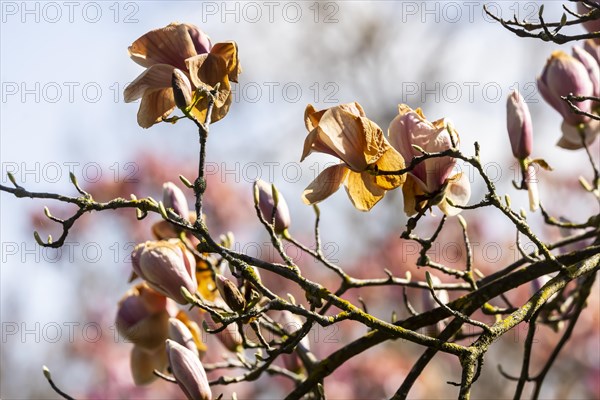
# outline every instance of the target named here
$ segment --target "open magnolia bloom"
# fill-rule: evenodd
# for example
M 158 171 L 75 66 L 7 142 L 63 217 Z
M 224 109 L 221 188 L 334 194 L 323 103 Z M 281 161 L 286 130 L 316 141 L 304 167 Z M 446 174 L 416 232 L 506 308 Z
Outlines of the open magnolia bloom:
M 410 216 L 436 205 L 441 209 L 444 214 L 451 216 L 460 213 L 460 209 L 452 206 L 448 200 L 457 205 L 466 205 L 470 197 L 471 191 L 467 175 L 460 173 L 452 175 L 456 160 L 449 156 L 426 159 L 417 165 L 408 175 L 403 188 L 405 214 Z M 399 108 L 399 115 L 394 118 L 389 127 L 388 133 L 391 145 L 398 150 L 405 160 L 410 161 L 415 157 L 423 154 L 412 146 L 417 146 L 429 153 L 441 152 L 459 146 L 459 136 L 446 119 L 429 122 L 424 116 L 421 109 L 413 110 L 403 103 Z
M 309 133 L 305 141 L 301 162 L 312 152 L 319 152 L 329 154 L 340 159 L 341 163 L 327 168 L 321 172 L 311 184 L 304 191 L 302 197 L 305 204 L 315 204 L 325 199 L 335 192 L 344 184 L 349 197 L 355 207 L 362 211 L 368 211 L 385 195 L 386 191 L 395 189 L 405 181 L 405 175 L 376 175 L 376 171 L 396 171 L 404 168 L 404 159 L 387 141 L 380 127 L 366 117 L 363 109 L 358 103 L 354 102 L 319 111 L 309 104 L 305 112 L 305 123 Z
M 192 93 L 197 89 L 213 90 L 218 83 L 219 88 L 211 116 L 212 123 L 220 120 L 227 114 L 231 101 L 231 82 L 236 82 L 241 69 L 238 59 L 237 46 L 235 42 L 225 42 L 212 45 L 209 37 L 195 26 L 188 24 L 172 23 L 165 27 L 148 32 L 133 43 L 128 50 L 133 61 L 147 68 L 144 72 L 125 88 L 124 95 L 126 103 L 142 98 L 138 114 L 138 123 L 142 128 L 147 128 L 167 118 L 176 107 L 172 86 L 172 78 L 176 69 L 183 72 L 183 76 L 178 73 L 178 79 L 189 79 Z M 200 90 L 192 97 L 193 101 L 189 113 L 199 121 L 204 123 L 208 106 L 208 94 Z

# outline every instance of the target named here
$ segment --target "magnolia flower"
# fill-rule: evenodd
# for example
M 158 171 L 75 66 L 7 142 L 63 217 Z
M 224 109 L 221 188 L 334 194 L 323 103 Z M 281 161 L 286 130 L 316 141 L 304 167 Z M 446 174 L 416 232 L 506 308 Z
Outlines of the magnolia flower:
M 577 12 L 582 15 L 585 15 L 595 10 L 597 13 L 600 8 L 600 1 L 595 1 L 591 1 L 596 4 L 596 8 L 590 7 L 581 2 L 577 2 Z M 600 17 L 583 23 L 584 28 L 589 32 L 596 32 L 600 31 Z
M 208 381 L 206 373 L 198 356 L 187 348 L 174 341 L 167 339 L 166 344 L 167 354 L 172 373 L 180 387 L 188 399 L 193 400 L 212 400 L 212 393 Z
M 528 107 L 523 98 L 516 89 L 507 99 L 507 128 L 513 154 L 517 159 L 526 159 L 531 154 L 533 145 L 533 132 L 530 112 Z
M 581 137 L 582 133 L 586 143 L 591 144 L 600 131 L 600 123 L 585 115 L 575 114 L 568 105 L 561 97 L 571 94 L 582 96 L 591 96 L 598 95 L 599 88 L 598 79 L 598 64 L 589 53 L 575 49 L 573 57 L 561 51 L 555 51 L 547 61 L 541 76 L 537 80 L 539 90 L 545 100 L 563 116 L 564 120 L 562 126 L 563 136 L 556 145 L 566 149 L 578 149 L 583 147 Z M 582 111 L 591 113 L 593 105 L 589 99 L 581 102 L 573 103 Z
M 269 222 L 271 221 L 271 217 L 275 204 L 272 191 L 272 186 L 259 178 L 255 184 L 258 190 L 258 205 L 265 219 Z M 275 215 L 275 224 L 274 228 L 276 233 L 281 234 L 290 226 L 291 220 L 289 209 L 287 203 L 281 193 L 278 193 L 278 198 L 277 207 Z
M 125 88 L 124 95 L 126 103 L 142 98 L 138 114 L 138 124 L 145 129 L 169 116 L 176 106 L 172 82 L 176 80 L 178 92 L 189 84 L 192 91 L 197 89 L 212 90 L 219 84 L 218 93 L 211 116 L 212 123 L 218 121 L 227 114 L 231 101 L 231 82 L 237 82 L 238 75 L 241 71 L 237 55 L 237 46 L 235 42 L 226 42 L 213 45 L 206 34 L 193 25 L 173 23 L 165 27 L 148 32 L 135 41 L 128 49 L 131 59 L 147 69 Z M 204 122 L 208 105 L 208 98 L 206 92 L 199 92 L 194 99 L 194 107 L 188 112 L 200 121 Z M 181 94 L 188 95 L 185 90 Z M 184 105 L 178 101 L 179 106 Z
M 309 132 L 305 142 L 301 161 L 314 151 L 329 154 L 340 159 L 342 163 L 326 168 L 303 192 L 303 201 L 307 204 L 318 203 L 334 193 L 344 184 L 349 197 L 355 207 L 362 211 L 368 211 L 383 198 L 385 192 L 401 185 L 405 179 L 405 175 L 377 175 L 376 170 L 395 171 L 404 168 L 404 161 L 401 155 L 389 145 L 381 129 L 373 122 L 367 118 L 361 106 L 356 103 L 343 104 L 326 110 L 316 111 L 312 105 L 308 105 L 305 112 L 305 124 Z
M 116 326 L 119 333 L 124 337 L 142 348 L 149 350 L 153 349 L 162 344 L 167 337 L 169 316 L 175 311 L 175 305 L 171 300 L 153 290 L 144 283 L 141 283 L 129 290 L 123 298 L 119 301 L 116 319 Z
M 469 180 L 466 175 L 461 173 L 452 174 L 456 161 L 453 157 L 446 157 L 429 158 L 418 164 L 413 170 L 408 173 L 403 189 L 405 213 L 410 216 L 436 204 L 446 215 L 452 216 L 460 213 L 460 209 L 452 206 L 448 200 L 457 205 L 466 205 L 471 195 Z M 390 124 L 388 132 L 391 145 L 398 150 L 407 162 L 422 154 L 411 145 L 417 145 L 428 153 L 441 152 L 458 146 L 459 142 L 458 134 L 446 119 L 442 119 L 432 122 L 427 121 L 420 109 L 414 110 L 403 104 L 399 106 L 399 113 Z
M 194 257 L 185 247 L 181 241 L 177 240 L 163 240 L 159 241 L 148 241 L 142 244 L 137 245 L 132 253 L 132 263 L 133 269 L 136 274 L 147 282 L 150 287 L 162 294 L 171 298 L 180 304 L 187 304 L 186 300 L 181 293 L 182 286 L 192 293 L 197 291 L 196 275 L 195 273 L 196 263 Z

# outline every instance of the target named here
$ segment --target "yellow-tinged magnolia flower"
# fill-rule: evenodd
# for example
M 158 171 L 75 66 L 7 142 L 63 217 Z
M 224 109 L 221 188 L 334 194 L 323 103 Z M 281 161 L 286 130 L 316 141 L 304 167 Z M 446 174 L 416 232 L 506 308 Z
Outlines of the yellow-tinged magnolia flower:
M 461 210 L 450 205 L 448 200 L 457 205 L 466 205 L 470 197 L 470 186 L 467 176 L 461 173 L 452 175 L 456 160 L 451 157 L 447 156 L 426 159 L 420 163 L 410 172 L 403 187 L 404 203 L 404 210 L 407 215 L 413 215 L 436 204 L 446 215 L 457 215 Z M 414 110 L 403 104 L 399 107 L 399 113 L 390 124 L 388 132 L 391 145 L 408 161 L 422 154 L 412 146 L 416 145 L 428 153 L 441 152 L 458 146 L 459 142 L 458 134 L 445 118 L 432 122 L 427 120 L 420 109 Z
M 188 24 L 172 23 L 165 27 L 148 32 L 135 41 L 128 49 L 131 59 L 147 69 L 125 88 L 124 95 L 126 103 L 142 98 L 138 114 L 138 123 L 142 128 L 147 128 L 169 116 L 176 106 L 172 86 L 172 78 L 176 69 L 181 71 L 191 81 L 192 89 L 212 90 L 219 84 L 218 93 L 211 116 L 212 123 L 220 120 L 227 114 L 231 101 L 231 82 L 236 82 L 241 69 L 238 58 L 237 44 L 232 41 L 212 45 L 209 37 L 195 26 Z M 201 122 L 205 121 L 208 104 L 208 98 L 205 92 L 198 92 L 194 100 L 194 105 L 188 112 Z M 181 74 L 177 73 L 178 78 L 183 78 Z
M 318 111 L 310 103 L 305 110 L 305 123 L 309 133 L 305 141 L 301 162 L 312 152 L 319 152 L 329 154 L 340 159 L 342 163 L 326 168 L 317 177 L 305 190 L 302 197 L 306 205 L 320 202 L 335 192 L 344 184 L 349 197 L 355 207 L 362 211 L 368 211 L 384 196 L 386 191 L 394 189 L 403 184 L 405 180 L 405 175 L 376 175 L 376 170 L 395 171 L 404 168 L 404 159 L 387 141 L 380 127 L 366 117 L 360 104 L 353 102 Z

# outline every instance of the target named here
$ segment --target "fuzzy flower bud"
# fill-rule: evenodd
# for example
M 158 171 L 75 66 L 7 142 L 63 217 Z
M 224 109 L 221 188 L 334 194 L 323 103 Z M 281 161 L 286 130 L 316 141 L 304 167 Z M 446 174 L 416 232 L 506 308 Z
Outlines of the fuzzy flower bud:
M 188 399 L 193 400 L 212 400 L 212 393 L 208 381 L 206 373 L 198 356 L 187 348 L 172 340 L 167 339 L 166 344 L 167 354 L 172 373 L 180 387 Z
M 182 286 L 192 293 L 197 291 L 196 275 L 195 274 L 196 263 L 193 256 L 180 241 L 176 240 L 149 241 L 138 245 L 132 253 L 132 266 L 135 273 L 147 282 L 150 287 L 162 294 L 171 298 L 180 304 L 187 304 L 186 299 L 182 295 L 180 290 Z
M 184 193 L 172 182 L 167 182 L 163 184 L 163 203 L 166 208 L 171 208 L 178 215 L 184 218 L 187 218 L 189 214 L 188 203 Z
M 518 159 L 525 159 L 531 154 L 533 145 L 533 132 L 531 118 L 529 109 L 523 98 L 516 89 L 508 98 L 507 103 L 507 128 L 512 149 L 513 155 Z
M 275 206 L 277 207 L 275 215 L 275 232 L 281 234 L 290 226 L 291 220 L 289 209 L 287 203 L 281 193 L 277 192 L 273 192 L 273 186 L 260 179 L 255 182 L 256 188 L 258 191 L 258 205 L 265 219 L 269 222 L 271 222 L 271 217 Z
M 238 312 L 243 311 L 246 305 L 245 299 L 239 290 L 233 282 L 226 278 L 222 275 L 216 274 L 216 283 L 217 289 L 225 302 L 233 311 Z

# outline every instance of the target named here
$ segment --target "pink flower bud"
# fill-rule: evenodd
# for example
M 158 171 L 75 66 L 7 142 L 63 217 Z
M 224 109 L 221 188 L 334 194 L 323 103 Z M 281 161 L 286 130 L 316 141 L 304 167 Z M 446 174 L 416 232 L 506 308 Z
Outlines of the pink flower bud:
M 513 155 L 518 159 L 525 159 L 531 154 L 533 145 L 533 132 L 531 118 L 529 109 L 523 98 L 516 89 L 507 99 L 507 128 L 512 149 Z
M 186 300 L 181 293 L 182 286 L 192 293 L 197 291 L 196 275 L 195 273 L 196 263 L 193 256 L 180 241 L 176 240 L 149 242 L 137 245 L 132 254 L 132 266 L 136 274 L 147 282 L 150 287 L 162 294 L 171 298 L 180 304 L 187 304 Z
M 600 31 L 600 17 L 592 20 L 584 22 L 583 25 L 585 29 L 589 32 L 596 32 Z M 577 12 L 583 15 L 587 14 L 595 8 L 590 8 L 583 3 L 579 2 L 577 4 Z M 598 7 L 600 7 L 600 1 L 593 1 L 597 6 L 596 11 L 598 11 Z
M 187 348 L 191 351 L 199 358 L 199 352 L 194 340 L 192 333 L 184 323 L 176 318 L 170 318 L 168 322 L 169 323 L 168 332 L 169 339 L 170 339 L 178 343 Z
M 245 299 L 239 290 L 233 282 L 226 278 L 222 275 L 217 274 L 215 280 L 217 288 L 221 296 L 227 305 L 234 311 L 239 312 L 243 311 L 246 305 Z
M 589 121 L 589 117 L 575 114 L 560 96 L 566 96 L 570 94 L 584 96 L 592 96 L 594 93 L 594 85 L 585 66 L 577 59 L 561 51 L 555 51 L 547 61 L 541 76 L 537 80 L 539 90 L 543 98 L 554 108 L 559 112 L 567 123 L 574 126 Z M 574 103 L 578 108 L 585 112 L 590 112 L 592 105 L 591 101 L 587 100 L 586 101 Z
M 259 200 L 259 207 L 263 215 L 267 222 L 271 222 L 271 217 L 275 205 L 275 201 L 272 190 L 272 185 L 260 179 L 255 182 L 258 188 Z M 281 194 L 278 193 L 277 209 L 275 215 L 275 232 L 280 234 L 290 226 L 291 220 L 289 209 L 287 203 Z
M 167 355 L 172 372 L 178 384 L 188 399 L 193 400 L 212 400 L 212 393 L 208 381 L 206 373 L 198 356 L 187 348 L 169 339 L 166 342 Z
M 117 329 L 122 336 L 143 348 L 148 349 L 153 349 L 162 344 L 167 337 L 169 312 L 172 310 L 171 300 L 149 288 L 146 284 L 142 283 L 131 289 L 127 293 L 119 302 L 116 320 L 116 325 Z
M 431 310 L 440 306 L 435 300 L 429 290 L 422 290 L 422 299 L 423 307 L 425 311 Z M 442 303 L 446 304 L 450 302 L 449 296 L 447 290 L 436 290 L 435 292 L 437 297 Z M 433 326 L 435 335 L 437 335 L 444 329 L 446 325 L 444 321 L 439 321 Z M 433 285 L 439 285 L 443 282 L 436 276 L 432 275 L 431 278 Z
M 171 208 L 178 215 L 184 218 L 187 218 L 189 214 L 188 203 L 186 198 L 184 194 L 174 183 L 170 182 L 163 183 L 163 203 L 166 208 Z

